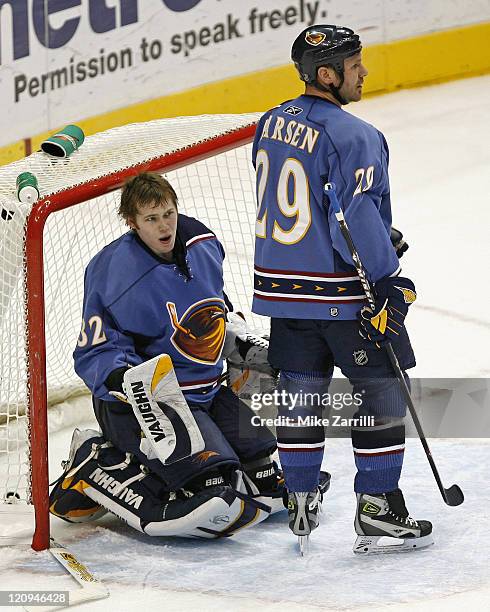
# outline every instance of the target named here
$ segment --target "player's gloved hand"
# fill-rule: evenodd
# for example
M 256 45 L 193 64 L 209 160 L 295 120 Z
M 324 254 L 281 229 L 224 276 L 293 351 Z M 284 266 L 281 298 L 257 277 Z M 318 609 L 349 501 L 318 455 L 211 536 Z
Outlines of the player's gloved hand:
M 361 325 L 360 334 L 363 338 L 374 343 L 379 348 L 383 345 L 396 339 L 400 334 L 410 304 L 414 302 L 416 298 L 415 286 L 410 279 L 402 277 L 385 277 L 376 282 L 374 288 L 376 297 L 374 310 L 367 306 L 362 308 L 358 316 Z
M 104 383 L 110 395 L 121 401 L 126 402 L 128 401 L 126 396 L 123 390 L 123 380 L 125 372 L 130 368 L 128 366 L 124 366 L 114 370 L 109 374 Z
M 401 258 L 406 251 L 408 250 L 409 246 L 403 239 L 403 235 L 401 231 L 393 227 L 391 228 L 390 239 L 392 244 L 396 252 L 397 257 Z
M 268 361 L 268 356 L 269 340 L 267 336 L 261 336 L 248 332 L 245 339 L 237 338 L 236 343 L 236 350 L 231 353 L 228 358 L 228 362 L 241 368 L 249 368 L 255 371 L 275 376 L 276 372 L 270 365 Z
M 244 340 L 247 334 L 248 326 L 243 315 L 241 313 L 233 312 L 227 312 L 226 330 L 226 334 L 221 355 L 222 359 L 227 359 L 232 352 L 236 349 L 236 344 L 237 338 Z

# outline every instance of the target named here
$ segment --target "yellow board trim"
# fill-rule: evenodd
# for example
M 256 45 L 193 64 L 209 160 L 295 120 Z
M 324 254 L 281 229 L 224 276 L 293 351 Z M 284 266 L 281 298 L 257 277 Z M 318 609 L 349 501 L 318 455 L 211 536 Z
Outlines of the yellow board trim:
M 490 73 L 490 55 L 488 42 L 490 38 L 490 21 L 458 28 L 450 29 L 410 38 L 366 47 L 363 52 L 364 62 L 371 74 L 366 79 L 365 95 L 377 95 L 403 88 L 412 87 Z M 266 110 L 287 99 L 296 97 L 303 89 L 293 65 L 289 64 L 235 77 L 204 85 L 175 94 L 143 102 L 76 122 L 89 135 L 129 123 L 147 121 L 169 117 L 213 113 L 240 113 Z M 24 157 L 30 143 L 32 152 L 38 150 L 42 142 L 59 128 L 8 145 L 0 148 L 0 166 Z

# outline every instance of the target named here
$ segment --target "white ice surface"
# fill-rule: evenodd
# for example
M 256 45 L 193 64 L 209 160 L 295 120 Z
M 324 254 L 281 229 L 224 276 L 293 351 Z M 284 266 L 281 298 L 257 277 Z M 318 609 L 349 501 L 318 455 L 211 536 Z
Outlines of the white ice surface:
M 435 545 L 423 551 L 372 558 L 356 557 L 352 552 L 354 534 L 352 526 L 354 509 L 352 489 L 354 470 L 350 440 L 330 440 L 325 462 L 333 474 L 332 486 L 325 499 L 322 526 L 312 536 L 308 557 L 298 557 L 295 540 L 287 529 L 285 512 L 278 514 L 256 527 L 228 540 L 197 542 L 173 538 L 152 539 L 138 534 L 115 519 L 108 518 L 83 526 L 69 525 L 55 518 L 51 520 L 54 537 L 72 550 L 111 590 L 110 600 L 84 604 L 86 610 L 102 611 L 107 608 L 130 612 L 143 605 L 146 610 L 255 610 L 259 605 L 262 610 L 381 610 L 390 604 L 389 610 L 450 611 L 471 603 L 471 610 L 490 610 L 490 566 L 485 550 L 490 502 L 486 473 L 480 466 L 490 449 L 487 441 L 475 440 L 471 442 L 432 440 L 431 445 L 447 486 L 457 481 L 465 493 L 466 501 L 457 509 L 445 506 L 435 486 L 424 454 L 418 440 L 408 440 L 402 485 L 413 517 L 433 519 Z M 35 553 L 26 547 L 1 549 L 2 589 L 70 589 L 78 587 L 59 567 L 47 552 Z M 57 474 L 59 462 L 66 454 L 71 432 L 65 430 L 52 436 L 51 473 Z
M 75 551 L 83 562 L 110 588 L 111 599 L 84 604 L 83 610 L 134 610 L 265 611 L 363 610 L 376 611 L 452 612 L 464 608 L 479 611 L 490 610 L 490 565 L 486 551 L 490 498 L 486 469 L 490 445 L 487 440 L 430 440 L 446 486 L 458 482 L 467 497 L 462 507 L 448 508 L 440 498 L 419 441 L 408 441 L 402 485 L 412 517 L 433 520 L 435 545 L 423 551 L 372 558 L 359 558 L 352 555 L 354 499 L 352 489 L 354 470 L 350 440 L 329 440 L 325 456 L 327 468 L 333 473 L 332 486 L 325 499 L 322 525 L 312 536 L 309 556 L 300 559 L 283 512 L 252 529 L 224 541 L 197 542 L 174 539 L 150 539 L 134 532 L 115 519 L 108 518 L 80 527 L 52 519 L 54 537 Z M 402 260 L 404 274 L 415 279 L 419 296 L 409 315 L 409 328 L 418 361 L 414 376 L 488 377 L 488 349 L 490 345 L 488 266 L 490 131 L 488 108 L 490 77 L 480 77 L 422 89 L 409 90 L 364 101 L 348 109 L 383 130 L 390 146 L 392 197 L 394 224 L 402 230 L 411 248 Z M 0 549 L 1 589 L 77 589 L 76 585 L 47 553 L 35 553 L 26 547 Z M 50 436 L 50 473 L 55 477 L 68 448 L 72 427 Z

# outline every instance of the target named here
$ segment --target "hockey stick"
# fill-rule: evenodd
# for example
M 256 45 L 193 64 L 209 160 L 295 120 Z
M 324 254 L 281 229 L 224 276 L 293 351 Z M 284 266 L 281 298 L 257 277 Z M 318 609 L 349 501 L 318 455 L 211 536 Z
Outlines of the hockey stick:
M 413 421 L 439 489 L 446 504 L 450 506 L 460 505 L 464 500 L 464 495 L 459 486 L 455 484 L 446 489 L 443 485 L 413 403 L 410 392 L 391 343 L 386 343 L 385 348 L 394 371 L 398 380 Z M 329 200 L 340 228 L 342 235 L 345 240 L 370 306 L 374 311 L 375 303 L 373 292 L 354 244 L 337 197 L 334 183 L 326 183 L 324 189 L 325 194 Z
M 66 603 L 53 606 L 25 606 L 24 609 L 28 612 L 36 612 L 40 610 L 44 612 L 53 612 L 61 608 L 74 606 L 83 603 L 109 597 L 110 593 L 104 584 L 99 581 L 77 558 L 72 552 L 50 538 L 50 546 L 49 551 L 53 556 L 71 575 L 82 587 L 81 589 L 68 592 L 68 598 Z

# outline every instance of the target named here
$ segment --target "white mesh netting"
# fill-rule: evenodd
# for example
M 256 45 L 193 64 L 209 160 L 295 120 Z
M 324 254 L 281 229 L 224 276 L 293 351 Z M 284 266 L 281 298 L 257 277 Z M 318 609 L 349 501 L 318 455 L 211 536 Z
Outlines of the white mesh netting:
M 69 194 L 81 184 L 95 183 L 102 177 L 195 145 L 256 122 L 259 114 L 186 117 L 129 125 L 88 137 L 82 147 L 65 160 L 51 158 L 40 152 L 0 169 L 0 355 L 0 499 L 13 490 L 23 499 L 29 500 L 29 424 L 26 414 L 27 380 L 25 339 L 26 325 L 24 286 L 25 274 L 23 248 L 26 221 L 31 207 L 20 203 L 16 196 L 16 177 L 27 170 L 37 176 L 41 198 L 64 190 Z M 72 354 L 79 332 L 83 291 L 83 272 L 90 258 L 106 244 L 127 230 L 116 214 L 120 191 L 116 191 L 49 215 L 44 233 L 45 318 L 48 402 L 52 404 L 86 390 L 73 371 Z M 162 170 L 177 191 L 181 212 L 198 218 L 215 231 L 225 248 L 225 288 L 234 304 L 246 313 L 256 327 L 265 327 L 264 322 L 250 314 L 255 213 L 254 177 L 249 146 L 243 146 L 167 173 Z

